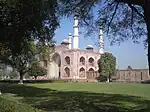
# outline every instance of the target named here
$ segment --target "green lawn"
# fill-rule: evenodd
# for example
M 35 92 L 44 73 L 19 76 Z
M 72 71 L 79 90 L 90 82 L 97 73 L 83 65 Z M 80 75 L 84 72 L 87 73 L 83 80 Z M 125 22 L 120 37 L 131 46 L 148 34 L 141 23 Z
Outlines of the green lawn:
M 52 111 L 57 112 L 150 112 L 150 85 L 146 84 L 126 84 L 112 83 L 108 84 L 104 83 L 48 83 L 46 84 L 30 84 L 20 85 L 4 84 L 0 84 L 0 90 L 1 90 L 3 94 L 0 98 L 15 102 L 20 103 L 34 107 L 39 109 L 43 111 L 48 111 L 48 112 Z

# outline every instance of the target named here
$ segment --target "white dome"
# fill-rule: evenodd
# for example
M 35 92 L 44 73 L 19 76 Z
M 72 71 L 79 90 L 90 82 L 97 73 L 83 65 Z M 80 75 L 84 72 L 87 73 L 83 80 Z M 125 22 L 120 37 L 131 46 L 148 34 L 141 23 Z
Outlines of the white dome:
M 65 43 L 69 43 L 70 42 L 66 39 L 65 39 L 61 42 Z
M 86 46 L 89 48 L 93 48 L 93 46 L 91 45 Z
M 61 44 L 70 44 L 69 41 L 70 40 L 64 39 Z

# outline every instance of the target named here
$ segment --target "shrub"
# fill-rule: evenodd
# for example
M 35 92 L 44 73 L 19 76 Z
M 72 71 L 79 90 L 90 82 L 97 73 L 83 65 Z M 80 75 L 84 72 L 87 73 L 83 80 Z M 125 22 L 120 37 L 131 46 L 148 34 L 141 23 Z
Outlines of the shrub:
M 50 80 L 23 80 L 23 83 L 52 83 L 54 81 Z M 19 80 L 0 80 L 0 83 L 8 83 L 15 84 L 19 83 Z
M 101 75 L 95 79 L 99 80 L 98 81 L 102 82 L 106 82 L 107 81 L 107 77 L 102 75 Z
M 63 83 L 67 82 L 67 80 L 52 80 L 53 83 Z
M 23 83 L 64 83 L 70 81 L 68 80 L 53 80 L 55 79 L 48 80 L 44 79 L 46 80 L 23 80 Z M 0 83 L 8 83 L 15 84 L 19 83 L 19 80 L 0 80 Z

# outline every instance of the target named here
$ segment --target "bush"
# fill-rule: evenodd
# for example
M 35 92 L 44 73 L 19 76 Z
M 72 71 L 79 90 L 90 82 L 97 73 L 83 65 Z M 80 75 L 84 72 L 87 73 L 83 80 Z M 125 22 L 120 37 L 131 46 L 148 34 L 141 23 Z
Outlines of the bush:
M 52 83 L 54 81 L 50 80 L 23 80 L 23 83 Z M 7 83 L 16 84 L 20 82 L 19 80 L 0 80 L 0 83 Z
M 34 108 L 29 105 L 25 104 L 22 104 L 18 102 L 14 101 L 10 101 L 7 99 L 0 97 L 0 112 L 42 112 L 38 110 L 39 109 Z
M 69 81 L 67 80 L 57 80 L 51 79 L 53 80 L 23 80 L 23 83 L 26 83 L 24 84 L 29 83 L 64 83 Z M 20 82 L 19 80 L 0 80 L 0 83 L 5 83 L 16 84 Z
M 67 80 L 52 80 L 53 83 L 62 83 L 69 82 Z
M 95 79 L 99 80 L 98 81 L 102 82 L 106 82 L 107 81 L 107 77 L 102 75 L 101 75 Z

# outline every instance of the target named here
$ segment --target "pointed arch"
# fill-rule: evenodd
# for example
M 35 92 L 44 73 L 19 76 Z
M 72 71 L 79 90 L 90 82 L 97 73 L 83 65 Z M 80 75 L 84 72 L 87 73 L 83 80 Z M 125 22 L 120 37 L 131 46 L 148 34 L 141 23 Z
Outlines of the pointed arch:
M 65 72 L 64 76 L 69 77 L 70 77 L 70 70 L 67 66 L 64 70 Z
M 61 58 L 60 54 L 56 53 L 55 53 L 52 58 L 55 63 L 60 67 L 61 65 Z
M 50 64 L 48 66 L 48 74 L 49 76 L 47 77 L 52 78 L 60 78 L 61 76 L 61 70 L 60 72 L 61 64 L 61 57 L 59 53 L 56 52 L 52 55 Z
M 93 65 L 94 63 L 94 58 L 92 57 L 90 57 L 89 60 L 88 60 L 90 65 Z
M 82 57 L 80 57 L 80 64 L 85 65 L 85 59 L 82 55 Z
M 94 69 L 92 68 L 89 69 L 90 72 L 94 72 Z
M 79 69 L 79 77 L 85 77 L 85 69 L 83 67 Z
M 70 64 L 70 57 L 68 56 L 66 56 L 65 59 L 66 64 Z

